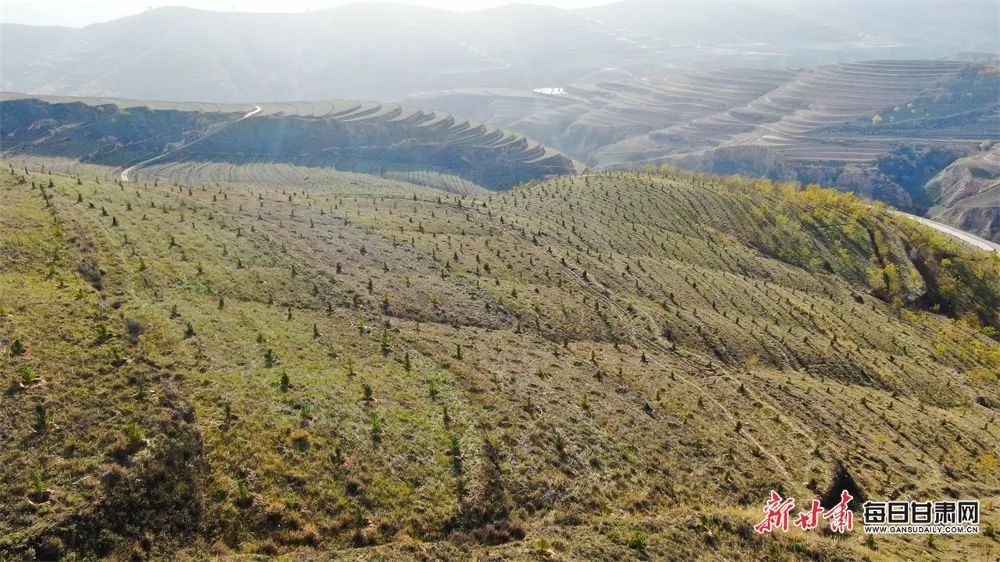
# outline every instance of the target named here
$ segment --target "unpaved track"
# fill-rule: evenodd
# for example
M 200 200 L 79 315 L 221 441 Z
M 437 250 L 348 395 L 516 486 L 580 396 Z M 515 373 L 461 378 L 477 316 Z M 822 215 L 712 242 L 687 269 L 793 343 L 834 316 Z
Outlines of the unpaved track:
M 235 123 L 245 120 L 255 115 L 261 111 L 261 106 L 255 106 L 254 109 L 247 113 L 237 120 L 226 123 L 189 142 L 183 144 L 173 149 L 162 153 L 152 158 L 142 161 L 123 170 L 120 175 L 121 181 L 125 182 L 129 181 L 129 174 L 140 167 L 147 165 L 199 142 L 213 135 L 224 128 Z

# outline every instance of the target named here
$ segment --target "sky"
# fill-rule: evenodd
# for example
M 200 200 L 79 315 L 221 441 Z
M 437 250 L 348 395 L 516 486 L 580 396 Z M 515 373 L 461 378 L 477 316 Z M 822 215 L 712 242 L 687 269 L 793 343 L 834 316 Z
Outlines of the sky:
M 169 6 L 184 6 L 219 11 L 292 12 L 321 9 L 356 2 L 357 0 L 209 0 L 194 1 L 180 0 L 0 0 L 0 22 L 39 25 L 56 25 L 78 27 L 111 20 L 141 12 L 154 7 Z M 574 8 L 606 4 L 614 0 L 391 0 L 397 3 L 413 4 L 444 9 L 466 11 L 513 3 L 527 3 L 556 6 L 563 8 Z

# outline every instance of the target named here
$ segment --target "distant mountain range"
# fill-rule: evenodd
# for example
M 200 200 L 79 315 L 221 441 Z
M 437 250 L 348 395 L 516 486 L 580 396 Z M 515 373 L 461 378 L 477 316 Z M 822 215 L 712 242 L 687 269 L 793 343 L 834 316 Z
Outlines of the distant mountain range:
M 420 92 L 472 86 L 529 88 L 556 87 L 609 75 L 648 75 L 733 65 L 773 68 L 792 68 L 827 63 L 880 58 L 939 58 L 961 51 L 996 50 L 996 5 L 975 2 L 877 3 L 757 5 L 714 2 L 626 2 L 575 11 L 517 4 L 464 14 L 393 4 L 358 4 L 298 14 L 224 13 L 182 8 L 162 8 L 81 29 L 7 24 L 0 26 L 0 89 L 44 94 L 236 102 L 317 99 L 392 99 Z

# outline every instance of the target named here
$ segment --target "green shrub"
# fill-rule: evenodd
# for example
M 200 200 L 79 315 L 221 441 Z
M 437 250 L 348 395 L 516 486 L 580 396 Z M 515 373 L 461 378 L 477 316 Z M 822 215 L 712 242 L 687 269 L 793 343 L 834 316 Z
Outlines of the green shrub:
M 43 494 L 46 488 L 45 484 L 40 471 L 32 471 L 30 475 L 30 479 L 31 489 L 34 494 Z
M 39 404 L 35 406 L 34 413 L 34 423 L 33 428 L 38 434 L 43 432 L 50 426 L 50 418 L 45 406 Z
M 22 364 L 18 366 L 17 370 L 21 383 L 25 386 L 33 384 L 36 380 L 36 376 L 32 369 L 26 364 Z
M 647 535 L 640 531 L 635 531 L 627 538 L 626 545 L 632 549 L 641 552 L 645 551 L 647 544 Z
M 130 446 L 136 445 L 145 441 L 145 435 L 141 428 L 135 422 L 129 422 L 126 426 L 124 431 L 127 441 Z

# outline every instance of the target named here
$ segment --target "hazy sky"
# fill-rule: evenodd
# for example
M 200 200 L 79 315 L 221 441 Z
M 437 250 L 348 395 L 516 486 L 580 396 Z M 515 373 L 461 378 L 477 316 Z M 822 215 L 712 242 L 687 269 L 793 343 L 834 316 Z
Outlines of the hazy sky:
M 354 2 L 358 0 L 205 0 L 198 1 L 185 0 L 0 0 L 0 21 L 10 23 L 22 23 L 38 25 L 58 25 L 79 27 L 139 13 L 151 7 L 170 6 L 185 6 L 218 11 L 293 12 L 325 8 Z M 453 10 L 472 10 L 510 3 L 526 3 L 557 6 L 564 8 L 573 8 L 611 3 L 612 0 L 393 0 L 397 3 L 406 3 Z

